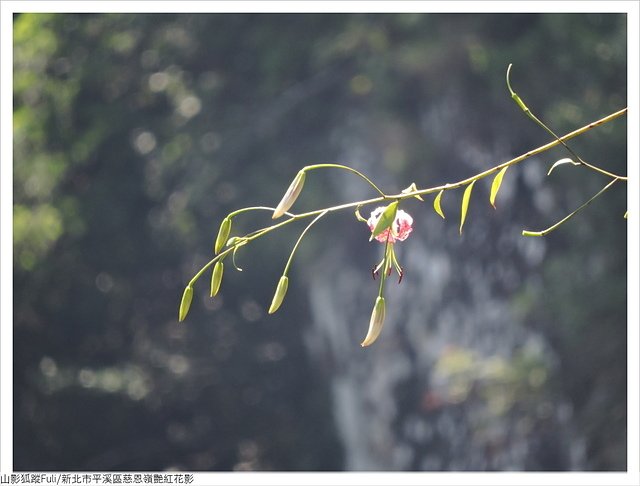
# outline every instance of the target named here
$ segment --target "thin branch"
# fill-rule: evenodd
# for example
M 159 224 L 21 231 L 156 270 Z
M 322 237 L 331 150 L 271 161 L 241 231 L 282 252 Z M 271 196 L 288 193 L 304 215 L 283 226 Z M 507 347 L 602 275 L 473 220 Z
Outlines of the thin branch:
M 334 206 L 298 214 L 288 213 L 289 219 L 280 222 L 255 231 L 241 238 L 234 244 L 220 253 L 203 266 L 190 281 L 188 285 L 193 286 L 206 270 L 219 260 L 224 258 L 238 247 L 246 244 L 276 229 L 302 219 L 326 214 L 350 208 L 358 207 L 390 200 L 402 200 L 417 196 L 435 193 L 441 191 L 459 188 L 497 172 L 502 169 L 516 164 L 526 159 L 550 149 L 601 125 L 608 123 L 627 113 L 628 108 L 624 108 L 565 135 L 555 140 L 469 178 L 456 182 L 393 195 L 385 195 L 371 182 L 362 174 L 345 166 L 338 166 L 356 173 L 371 183 L 383 196 Z M 626 177 L 617 177 L 595 196 L 576 211 L 577 212 L 606 190 L 617 180 L 626 181 Z M 236 215 L 246 210 L 261 209 L 269 210 L 272 208 L 260 207 L 240 209 L 230 214 Z M 316 166 L 309 167 L 320 168 L 323 164 Z M 337 164 L 326 164 L 333 166 Z
M 522 235 L 525 236 L 544 236 L 553 231 L 570 219 L 576 214 L 590 204 L 598 197 L 605 192 L 615 183 L 621 179 L 617 178 L 614 178 L 605 186 L 597 193 L 575 210 L 569 214 L 561 220 L 556 223 L 548 228 L 544 230 L 536 232 L 525 230 L 523 230 Z
M 524 112 L 527 116 L 553 136 L 558 142 L 562 144 L 567 151 L 575 158 L 579 165 L 584 165 L 590 169 L 613 178 L 622 180 L 626 180 L 626 177 L 620 176 L 609 172 L 585 161 L 573 150 L 552 130 L 535 115 L 530 110 L 517 93 L 515 93 L 510 84 L 510 72 L 513 64 L 509 64 L 506 75 L 506 82 L 512 98 L 516 103 Z

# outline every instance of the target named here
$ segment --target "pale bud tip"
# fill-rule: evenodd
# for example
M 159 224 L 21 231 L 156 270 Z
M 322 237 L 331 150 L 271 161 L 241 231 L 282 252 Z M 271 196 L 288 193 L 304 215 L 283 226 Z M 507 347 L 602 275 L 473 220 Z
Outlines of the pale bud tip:
M 303 170 L 300 170 L 290 185 L 282 199 L 274 211 L 271 219 L 277 219 L 287 212 L 295 202 L 303 188 L 306 174 Z
M 383 327 L 385 316 L 385 299 L 381 296 L 377 297 L 371 317 L 368 332 L 361 344 L 362 347 L 366 347 L 374 343 L 377 339 Z

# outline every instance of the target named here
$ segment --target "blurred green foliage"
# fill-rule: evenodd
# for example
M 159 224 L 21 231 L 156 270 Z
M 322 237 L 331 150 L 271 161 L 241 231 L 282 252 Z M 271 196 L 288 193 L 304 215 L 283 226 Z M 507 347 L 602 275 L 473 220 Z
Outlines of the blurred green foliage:
M 220 296 L 210 301 L 205 285 L 197 288 L 188 324 L 178 326 L 176 310 L 185 282 L 209 257 L 219 223 L 228 212 L 241 206 L 275 204 L 298 169 L 310 162 L 354 163 L 386 189 L 456 180 L 500 162 L 487 159 L 493 152 L 516 155 L 549 140 L 511 103 L 503 83 L 506 65 L 514 61 L 513 84 L 526 103 L 559 134 L 623 107 L 626 99 L 626 20 L 624 15 L 214 14 L 18 14 L 14 19 L 14 469 L 19 470 L 151 470 L 172 468 L 192 470 L 342 470 L 345 461 L 332 414 L 327 365 L 311 361 L 303 340 L 309 317 L 303 278 L 295 278 L 280 312 L 266 320 L 266 309 L 291 243 L 291 234 L 276 235 L 237 255 L 244 273 L 226 272 Z M 503 289 L 524 324 L 544 333 L 561 362 L 550 370 L 520 354 L 476 367 L 473 354 L 461 349 L 443 356 L 438 366 L 458 401 L 476 381 L 498 411 L 509 405 L 498 401 L 544 387 L 567 392 L 588 442 L 588 468 L 609 470 L 626 468 L 626 264 L 625 191 L 618 188 L 548 240 L 547 258 L 537 264 L 522 262 L 516 285 Z M 473 235 L 548 226 L 596 192 L 602 181 L 583 171 L 559 170 L 543 183 L 520 168 L 504 178 L 517 192 L 494 217 L 480 207 L 489 190 L 476 187 L 462 241 L 448 219 L 441 236 L 460 257 L 493 261 L 514 256 L 514 244 L 498 251 L 497 238 L 473 239 Z M 626 145 L 624 121 L 591 132 L 571 145 L 588 160 L 601 161 L 608 169 L 625 173 Z M 313 174 L 298 204 L 302 209 L 335 203 L 327 193 L 334 176 Z M 321 230 L 299 250 L 299 268 L 334 233 Z M 345 246 L 357 248 L 364 236 L 337 217 Z M 234 222 L 234 231 L 248 231 L 258 218 Z M 444 214 L 454 214 L 460 203 L 444 197 Z M 447 99 L 447 112 L 431 112 L 430 106 Z M 543 159 L 552 162 L 565 155 L 559 149 Z M 362 162 L 362 146 L 375 157 Z

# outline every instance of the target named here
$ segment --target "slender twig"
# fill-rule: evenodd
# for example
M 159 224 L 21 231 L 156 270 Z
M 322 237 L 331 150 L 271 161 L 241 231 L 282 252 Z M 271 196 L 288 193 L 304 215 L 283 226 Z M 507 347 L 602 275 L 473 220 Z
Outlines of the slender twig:
M 614 178 L 597 193 L 575 210 L 559 221 L 553 225 L 541 231 L 536 232 L 525 230 L 521 231 L 523 236 L 544 236 L 553 231 L 570 219 L 576 214 L 590 204 L 598 197 L 610 188 L 612 185 L 620 180 L 619 178 Z
M 257 210 L 264 210 L 272 212 L 276 209 L 272 207 L 262 206 L 255 206 L 253 207 L 247 207 L 236 210 L 230 213 L 227 217 L 231 218 L 242 213 Z M 288 212 L 283 213 L 288 216 L 293 216 L 293 214 Z
M 345 165 L 337 164 L 317 164 L 306 166 L 301 170 L 307 172 L 311 170 L 323 168 L 337 168 L 349 171 L 357 175 L 363 179 L 367 182 L 383 197 L 385 197 L 385 193 L 374 183 L 367 177 L 363 174 L 357 170 Z
M 511 86 L 510 79 L 510 72 L 513 64 L 509 64 L 506 75 L 506 82 L 512 98 L 524 112 L 527 116 L 544 129 L 550 134 L 575 158 L 578 165 L 583 165 L 595 171 L 607 176 L 621 180 L 627 180 L 627 178 L 622 176 L 617 175 L 600 168 L 585 161 L 572 149 L 552 130 L 535 115 L 531 111 L 523 101 L 519 95 L 515 93 Z
M 306 228 L 302 231 L 291 252 L 284 269 L 283 274 L 285 277 L 287 274 L 293 259 L 293 257 L 300 243 L 307 232 L 318 220 L 327 214 L 327 210 L 321 213 L 308 224 Z

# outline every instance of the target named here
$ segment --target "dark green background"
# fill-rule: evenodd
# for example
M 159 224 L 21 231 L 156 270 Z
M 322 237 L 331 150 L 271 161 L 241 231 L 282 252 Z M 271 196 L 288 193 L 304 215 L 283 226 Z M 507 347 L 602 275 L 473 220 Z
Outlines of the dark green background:
M 562 134 L 626 106 L 626 16 L 571 14 L 466 15 L 264 14 L 21 14 L 14 18 L 14 469 L 19 470 L 341 470 L 349 467 L 332 396 L 335 364 L 310 352 L 305 336 L 313 324 L 308 292 L 314 277 L 308 266 L 335 248 L 336 280 L 344 257 L 357 267 L 370 302 L 357 306 L 352 341 L 343 343 L 363 365 L 393 340 L 394 331 L 384 332 L 368 356 L 359 349 L 375 294 L 368 271 L 380 256 L 367 241 L 367 231 L 348 214 L 328 220 L 311 233 L 296 258 L 285 305 L 272 317 L 265 312 L 297 231 L 286 230 L 239 252 L 240 274 L 227 267 L 220 298 L 209 301 L 206 278 L 198 287 L 187 323 L 177 325 L 177 307 L 185 284 L 210 255 L 219 222 L 231 210 L 250 205 L 275 205 L 297 170 L 306 164 L 328 162 L 354 164 L 390 193 L 415 182 L 422 187 L 460 180 L 549 141 L 549 136 L 524 116 L 510 99 L 503 80 L 507 64 L 514 62 L 513 85 L 535 113 Z M 399 417 L 417 411 L 427 423 L 442 413 L 457 413 L 464 422 L 466 405 L 488 403 L 508 392 L 507 405 L 489 419 L 507 438 L 513 430 L 510 414 L 522 414 L 537 431 L 554 429 L 541 409 L 562 399 L 572 410 L 564 442 L 531 435 L 526 461 L 494 462 L 491 456 L 509 448 L 499 439 L 492 442 L 475 435 L 462 439 L 481 458 L 469 465 L 454 444 L 461 438 L 444 431 L 435 443 L 424 437 L 409 444 L 416 457 L 437 450 L 438 462 L 412 461 L 405 469 L 568 469 L 619 470 L 626 469 L 626 188 L 621 183 L 545 240 L 545 256 L 534 264 L 519 255 L 520 230 L 548 227 L 594 194 L 607 180 L 581 168 L 566 166 L 545 179 L 547 167 L 567 154 L 558 148 L 509 171 L 495 211 L 488 205 L 488 183 L 476 183 L 464 235 L 457 236 L 460 191 L 446 194 L 442 204 L 448 219 L 442 222 L 427 203 L 406 205 L 419 223 L 403 249 L 422 241 L 451 255 L 458 282 L 446 288 L 446 305 L 465 306 L 470 290 L 488 291 L 513 309 L 514 325 L 539 337 L 552 360 L 531 362 L 509 349 L 505 378 L 495 389 L 480 380 L 472 384 L 478 395 L 436 411 L 420 390 L 431 388 L 419 371 L 390 397 Z M 572 145 L 587 161 L 626 174 L 626 123 L 624 118 L 576 139 Z M 331 173 L 311 175 L 297 208 L 307 209 L 373 196 L 348 174 Z M 452 362 L 433 356 L 442 369 L 481 366 L 458 348 Z M 269 223 L 269 214 L 256 214 L 237 221 L 234 235 Z M 491 280 L 497 264 L 509 266 L 508 278 Z M 398 293 L 415 290 L 410 269 Z M 480 273 L 465 274 L 465 261 L 478 266 Z

